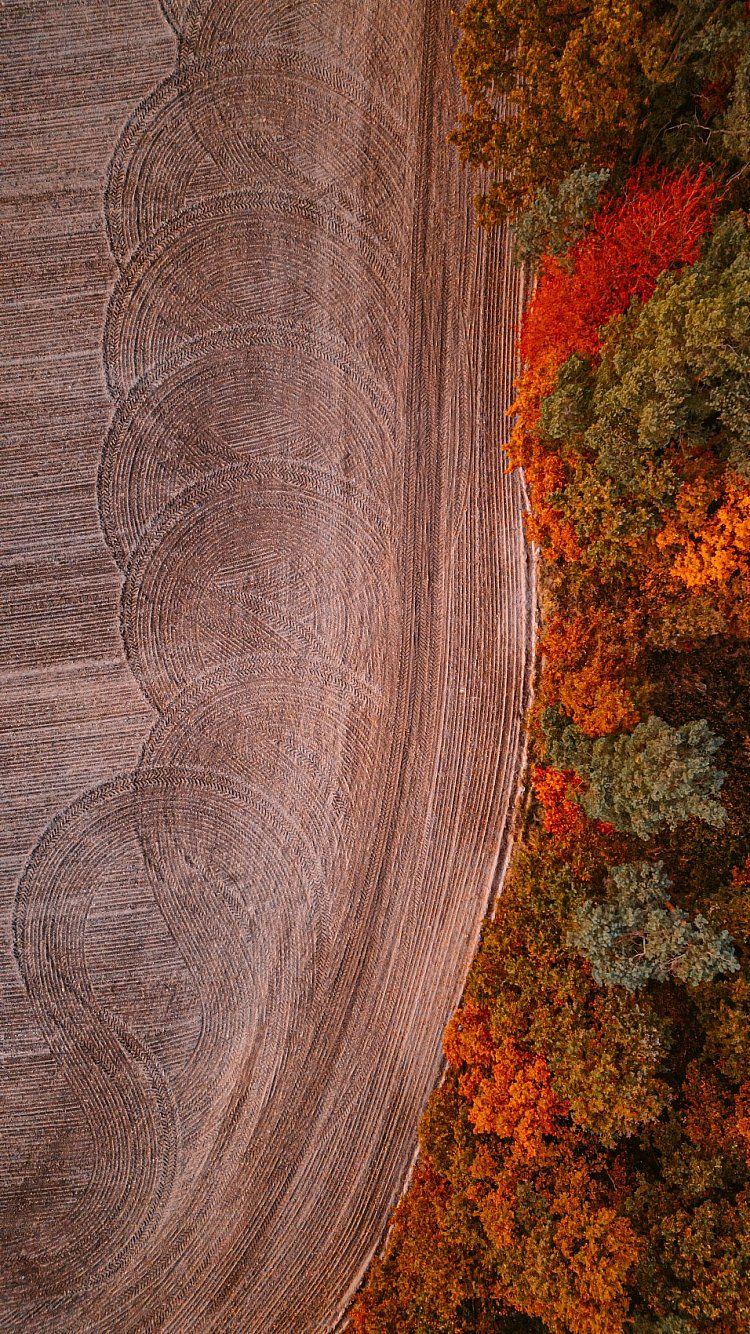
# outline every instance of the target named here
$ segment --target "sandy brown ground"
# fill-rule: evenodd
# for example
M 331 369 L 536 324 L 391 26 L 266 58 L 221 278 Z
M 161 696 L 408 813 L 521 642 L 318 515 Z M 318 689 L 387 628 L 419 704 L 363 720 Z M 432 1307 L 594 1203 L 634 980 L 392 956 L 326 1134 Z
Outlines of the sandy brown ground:
M 0 1330 L 310 1334 L 335 1327 L 381 1234 L 414 1152 L 416 1118 L 440 1069 L 440 1032 L 459 993 L 497 870 L 515 784 L 528 661 L 530 589 L 518 481 L 503 474 L 499 451 L 520 293 L 501 241 L 477 236 L 465 181 L 444 139 L 456 108 L 448 5 L 414 0 L 174 0 L 163 13 L 147 0 L 17 0 L 0 11 L 4 147 L 2 296 L 9 315 L 0 354 L 3 431 L 0 519 L 1 922 Z

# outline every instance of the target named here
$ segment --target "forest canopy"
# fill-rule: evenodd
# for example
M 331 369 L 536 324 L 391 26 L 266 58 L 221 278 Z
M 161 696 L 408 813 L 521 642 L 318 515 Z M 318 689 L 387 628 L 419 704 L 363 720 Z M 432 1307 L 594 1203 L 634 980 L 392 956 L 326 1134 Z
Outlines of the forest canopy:
M 579 188 L 591 195 L 584 173 L 611 172 L 616 183 L 642 157 L 677 169 L 705 162 L 734 183 L 746 169 L 750 147 L 750 55 L 747 7 L 742 0 L 545 0 L 470 0 L 458 16 L 461 37 L 455 58 L 467 104 L 453 138 L 464 162 L 489 172 L 490 182 L 477 199 L 481 220 L 493 224 L 544 204 L 545 192 L 555 198 L 572 173 L 579 172 Z
M 444 1043 L 447 1070 L 422 1119 L 418 1168 L 351 1314 L 358 1334 L 435 1334 L 527 1330 L 567 1334 L 744 1334 L 750 1327 L 750 227 L 750 5 L 726 0 L 469 0 L 459 15 L 456 61 L 467 105 L 453 139 L 465 163 L 484 172 L 477 212 L 484 225 L 513 222 L 517 260 L 533 267 L 534 283 L 518 336 L 519 363 L 508 453 L 497 465 L 523 468 L 532 503 L 527 532 L 538 556 L 540 637 L 524 803 L 510 868 Z

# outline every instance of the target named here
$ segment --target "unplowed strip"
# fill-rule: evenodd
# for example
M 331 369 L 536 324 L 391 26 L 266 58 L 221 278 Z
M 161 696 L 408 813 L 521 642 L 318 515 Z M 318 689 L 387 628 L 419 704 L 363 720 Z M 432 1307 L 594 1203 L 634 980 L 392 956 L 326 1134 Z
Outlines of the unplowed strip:
M 53 3 L 23 0 L 0 13 L 9 176 L 2 195 L 11 332 L 0 353 L 7 440 L 0 494 L 0 557 L 6 605 L 0 680 L 3 946 L 2 1055 L 8 1077 L 0 1127 L 1 1330 L 42 1333 L 321 1334 L 336 1328 L 378 1242 L 414 1154 L 416 1120 L 440 1069 L 440 1033 L 457 999 L 493 887 L 515 793 L 531 631 L 531 586 L 518 481 L 504 473 L 501 448 L 521 293 L 502 238 L 478 235 L 465 180 L 445 139 L 457 110 L 448 6 L 428 0 L 188 0 Z

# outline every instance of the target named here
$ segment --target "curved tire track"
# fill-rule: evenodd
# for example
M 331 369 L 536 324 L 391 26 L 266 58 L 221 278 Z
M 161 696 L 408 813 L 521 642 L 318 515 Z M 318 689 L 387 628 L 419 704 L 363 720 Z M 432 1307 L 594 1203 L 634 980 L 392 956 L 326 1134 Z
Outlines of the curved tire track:
M 427 0 L 162 0 L 177 37 L 176 68 L 130 116 L 111 161 L 105 215 L 119 273 L 105 319 L 103 359 L 114 410 L 98 473 L 99 522 L 124 576 L 120 623 L 126 660 L 158 717 L 135 772 L 84 799 L 48 829 L 18 889 L 17 957 L 35 1020 L 87 1121 L 94 1165 L 72 1208 L 43 1207 L 39 1239 L 23 1237 L 34 1290 L 18 1280 L 4 1328 L 57 1332 L 305 1334 L 336 1328 L 380 1236 L 413 1154 L 416 1118 L 440 1067 L 440 1034 L 459 992 L 493 885 L 515 789 L 529 658 L 530 588 L 519 481 L 503 475 L 499 444 L 513 367 L 510 334 L 523 295 L 502 239 L 477 236 L 467 186 L 444 139 L 455 112 L 449 13 Z M 139 966 L 161 980 L 159 961 L 137 951 L 126 926 L 129 876 L 160 921 L 172 950 L 162 976 L 183 969 L 182 1010 L 166 1019 L 157 1047 L 181 1053 L 170 1064 L 156 1058 L 157 1036 L 136 1021 Z M 94 896 L 106 925 L 108 893 L 121 983 L 107 1000 L 99 936 L 86 926 Z M 507 338 L 499 360 L 487 333 L 502 324 Z

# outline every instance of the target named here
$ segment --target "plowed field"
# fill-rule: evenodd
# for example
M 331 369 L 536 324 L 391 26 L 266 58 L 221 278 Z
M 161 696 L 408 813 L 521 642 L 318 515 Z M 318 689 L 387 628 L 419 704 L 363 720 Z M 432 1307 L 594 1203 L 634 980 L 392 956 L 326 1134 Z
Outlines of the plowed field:
M 165 0 L 163 13 L 147 0 L 17 0 L 0 11 L 5 174 L 0 191 L 6 331 L 0 351 L 4 438 L 0 495 L 1 954 L 0 1330 L 68 1334 L 170 1330 L 184 1334 L 310 1334 L 335 1328 L 381 1235 L 414 1155 L 416 1119 L 440 1070 L 440 1033 L 458 996 L 500 865 L 516 784 L 530 645 L 531 588 L 518 480 L 503 473 L 500 449 L 512 373 L 512 334 L 522 294 L 502 240 L 475 231 L 468 184 L 445 140 L 457 108 L 448 5 L 412 0 Z

